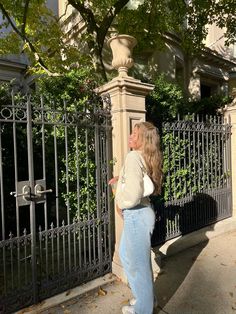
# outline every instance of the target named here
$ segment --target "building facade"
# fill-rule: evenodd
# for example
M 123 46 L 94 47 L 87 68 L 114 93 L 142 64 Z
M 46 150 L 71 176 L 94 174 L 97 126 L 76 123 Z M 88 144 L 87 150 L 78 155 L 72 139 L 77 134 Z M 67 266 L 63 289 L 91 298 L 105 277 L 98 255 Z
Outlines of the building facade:
M 189 58 L 184 53 L 178 37 L 170 33 L 165 35 L 165 49 L 161 50 L 149 51 L 145 56 L 145 51 L 141 56 L 134 53 L 136 72 L 140 72 L 150 78 L 154 79 L 158 74 L 163 73 L 171 80 L 180 84 L 188 95 L 193 99 L 199 99 L 217 94 L 229 95 L 234 87 L 236 87 L 236 44 L 228 47 L 225 44 L 224 29 L 221 29 L 214 25 L 210 25 L 208 35 L 205 41 L 205 49 L 198 56 Z M 66 0 L 58 0 L 58 8 L 59 16 L 63 16 L 65 30 L 68 34 L 68 39 L 71 35 L 72 41 L 76 38 L 79 31 L 84 29 L 84 25 L 83 21 L 76 10 L 72 6 L 68 5 Z M 105 59 L 105 63 L 108 73 L 111 69 Z M 135 0 L 131 2 L 133 6 L 139 1 Z M 106 59 L 107 52 L 103 53 Z M 108 49 L 105 46 L 104 50 Z
M 29 62 L 26 56 L 23 53 L 19 55 L 14 55 L 0 56 L 0 82 L 12 82 L 13 85 L 21 88 L 22 87 L 32 84 L 32 80 L 34 79 L 27 74 L 27 70 L 29 63 Z M 47 4 L 48 8 L 52 10 L 57 16 L 58 14 L 58 2 L 61 2 L 59 1 L 51 0 L 47 0 Z M 9 32 L 10 28 L 9 26 L 9 28 L 1 29 L 1 33 L 5 33 Z M 3 17 L 0 13 L 0 24 L 2 24 L 3 18 Z
M 185 92 L 193 99 L 199 99 L 217 94 L 221 94 L 228 95 L 236 85 L 236 44 L 226 47 L 225 43 L 224 30 L 214 25 L 209 26 L 209 32 L 204 44 L 206 48 L 198 56 L 189 58 L 184 53 L 180 43 L 178 37 L 170 33 L 165 35 L 165 49 L 161 50 L 149 51 L 147 55 L 143 54 L 142 56 L 134 54 L 136 65 L 136 71 L 142 73 L 148 77 L 154 79 L 158 74 L 163 73 L 171 80 L 180 84 Z M 69 42 L 75 44 L 79 33 L 85 29 L 85 24 L 76 10 L 70 5 L 68 5 L 66 0 L 47 0 L 48 6 L 54 13 L 60 17 Z M 22 85 L 30 79 L 25 80 L 26 76 L 27 60 L 24 55 L 19 56 L 14 56 L 0 57 L 0 81 L 10 81 L 15 78 L 15 81 Z M 112 71 L 108 61 L 110 51 L 105 51 L 104 55 L 105 63 L 108 72 Z M 103 50 L 109 50 L 106 46 Z

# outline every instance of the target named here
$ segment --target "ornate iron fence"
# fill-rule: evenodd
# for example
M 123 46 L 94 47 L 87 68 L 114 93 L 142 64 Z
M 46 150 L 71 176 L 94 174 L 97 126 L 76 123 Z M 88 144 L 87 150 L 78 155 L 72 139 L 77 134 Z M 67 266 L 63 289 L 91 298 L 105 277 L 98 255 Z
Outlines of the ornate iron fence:
M 38 102 L 28 97 L 17 102 L 13 99 L 11 104 L 0 105 L 0 206 L 1 210 L 0 259 L 0 313 L 9 313 L 37 302 L 82 283 L 105 274 L 111 270 L 113 235 L 113 220 L 111 208 L 113 204 L 107 184 L 111 167 L 111 126 L 110 101 L 108 97 L 103 98 L 103 104 L 93 103 L 90 109 L 76 110 L 74 106 L 68 108 L 66 104 L 57 104 Z
M 232 196 L 231 185 L 231 127 L 229 123 L 225 123 L 222 117 L 210 117 L 188 116 L 183 120 L 179 119 L 173 122 L 167 122 L 162 124 L 162 136 L 164 159 L 164 194 L 162 200 L 155 198 L 153 199 L 157 215 L 156 227 L 153 236 L 153 245 L 157 245 L 182 234 L 188 233 L 231 216 L 232 214 L 232 205 L 231 200 Z

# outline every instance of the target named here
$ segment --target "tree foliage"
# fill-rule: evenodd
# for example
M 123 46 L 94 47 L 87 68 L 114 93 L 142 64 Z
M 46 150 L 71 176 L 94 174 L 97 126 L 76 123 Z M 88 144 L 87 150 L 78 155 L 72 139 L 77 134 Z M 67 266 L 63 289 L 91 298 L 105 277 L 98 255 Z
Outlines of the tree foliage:
M 155 81 L 154 84 L 155 86 L 153 91 L 148 96 L 147 94 L 146 102 L 147 116 L 147 120 L 152 121 L 156 125 L 161 126 L 162 121 L 167 121 L 175 119 L 179 113 L 182 113 L 185 106 L 185 98 L 181 89 L 178 85 L 167 81 L 164 75 L 160 75 Z
M 178 84 L 171 82 L 162 74 L 158 76 L 154 82 L 155 87 L 153 91 L 146 97 L 146 106 L 147 114 L 146 112 L 147 120 L 151 121 L 160 128 L 163 122 L 172 121 L 176 120 L 178 115 L 182 117 L 189 114 L 210 115 L 218 115 L 223 107 L 227 104 L 232 103 L 232 97 L 219 94 L 213 95 L 209 97 L 198 100 L 190 101 L 184 94 L 181 88 Z
M 42 147 L 44 147 L 46 186 L 52 187 L 53 191 L 48 197 L 49 219 L 55 222 L 55 214 L 54 209 L 57 196 L 60 204 L 60 219 L 67 219 L 66 211 L 68 206 L 72 218 L 81 218 L 89 213 L 94 214 L 97 209 L 97 195 L 98 183 L 96 175 L 97 171 L 96 156 L 98 149 L 95 144 L 95 125 L 101 123 L 101 118 L 97 113 L 102 111 L 103 105 L 101 97 L 95 92 L 96 84 L 87 69 L 80 68 L 68 72 L 60 76 L 53 76 L 43 75 L 39 78 L 36 90 L 26 94 L 22 91 L 13 91 L 11 84 L 0 84 L 0 109 L 11 106 L 13 100 L 16 106 L 24 108 L 29 99 L 32 107 L 33 117 L 37 120 L 41 107 L 48 123 L 41 124 L 33 121 L 32 128 L 32 133 L 34 156 L 34 164 L 37 165 L 34 170 L 35 179 L 42 178 Z M 10 195 L 10 191 L 15 191 L 14 156 L 14 149 L 11 123 L 2 123 L 1 129 L 2 151 L 2 164 L 4 176 L 5 200 L 8 205 L 6 220 L 12 222 L 15 209 L 15 199 Z M 28 178 L 27 138 L 26 123 L 16 123 L 18 167 L 18 177 L 22 180 Z M 58 197 L 55 193 L 55 184 L 58 184 Z M 66 115 L 70 115 L 66 124 Z M 102 136 L 101 127 L 98 136 Z M 12 224 L 7 222 L 7 229 Z M 44 131 L 43 140 L 42 144 L 42 135 Z M 103 165 L 101 160 L 100 166 Z
M 84 215 L 95 212 L 97 207 L 96 198 L 96 190 L 97 186 L 96 177 L 95 148 L 94 137 L 94 128 L 85 126 L 81 123 L 75 139 L 75 125 L 66 128 L 66 135 L 64 126 L 57 126 L 57 134 L 58 156 L 59 171 L 58 175 L 59 179 L 60 196 L 64 204 L 68 204 L 72 218 L 76 217 L 80 218 Z M 70 71 L 63 75 L 56 77 L 44 76 L 39 79 L 38 86 L 35 97 L 36 101 L 40 99 L 40 95 L 43 95 L 45 104 L 50 104 L 63 112 L 64 105 L 66 107 L 66 111 L 71 113 L 73 117 L 77 114 L 82 113 L 85 121 L 87 117 L 94 117 L 95 110 L 102 107 L 102 102 L 100 97 L 95 91 L 97 85 L 93 78 L 91 73 L 86 69 L 81 68 Z M 52 151 L 51 155 L 53 156 L 53 143 L 54 131 L 52 127 L 51 133 L 48 130 L 47 143 L 47 149 Z M 65 156 L 65 141 L 67 141 L 68 151 L 67 159 Z M 48 173 L 53 173 L 51 166 L 49 162 L 49 168 Z M 78 184 L 79 186 L 79 201 L 78 198 Z M 66 190 L 69 185 L 69 191 Z M 88 122 L 96 122 L 88 120 Z M 80 204 L 78 207 L 78 200 Z
M 52 74 L 62 73 L 70 66 L 79 61 L 81 57 L 86 58 L 80 54 L 77 48 L 65 43 L 65 36 L 63 32 L 58 18 L 54 16 L 52 12 L 47 8 L 45 0 L 16 0 L 10 1 L 4 0 L 0 2 L 0 10 L 2 13 L 3 19 L 0 25 L 1 38 L 0 41 L 0 55 L 15 54 L 20 54 L 25 53 L 31 66 L 31 70 L 34 72 L 45 72 Z
M 86 28 L 79 38 L 81 46 L 87 45 L 88 49 L 85 53 L 79 52 L 78 47 L 69 44 L 62 30 L 62 24 L 60 18 L 56 17 L 46 6 L 46 0 L 0 0 L 0 10 L 5 18 L 0 26 L 3 36 L 0 40 L 0 54 L 26 52 L 30 59 L 32 65 L 35 70 L 41 68 L 52 73 L 65 71 L 74 63 L 86 63 L 94 65 L 96 71 L 101 73 L 106 79 L 103 57 L 104 44 L 108 36 L 113 32 L 124 33 L 135 36 L 138 40 L 137 49 L 142 50 L 161 46 L 164 34 L 168 31 L 177 33 L 182 41 L 183 46 L 188 52 L 202 47 L 204 38 L 206 38 L 208 30 L 208 25 L 215 24 L 221 28 L 225 28 L 226 44 L 234 43 L 236 32 L 236 2 L 232 0 L 221 0 L 217 1 L 207 0 L 194 0 L 190 1 L 178 0 L 139 0 L 135 1 L 123 0 L 68 0 L 68 4 L 72 6 L 84 20 Z M 11 25 L 10 31 L 6 34 L 4 30 Z
M 156 80 L 154 89 L 147 98 L 146 107 L 147 112 L 146 115 L 148 121 L 152 121 L 159 129 L 161 136 L 161 144 L 163 155 L 163 166 L 164 180 L 163 184 L 162 195 L 157 197 L 152 198 L 157 207 L 164 202 L 185 198 L 208 189 L 221 188 L 226 184 L 229 177 L 229 172 L 224 167 L 224 158 L 222 153 L 229 138 L 221 126 L 222 118 L 219 109 L 230 103 L 232 99 L 221 95 L 217 95 L 196 101 L 188 101 L 184 96 L 180 87 L 174 83 L 168 82 L 164 75 L 160 75 Z

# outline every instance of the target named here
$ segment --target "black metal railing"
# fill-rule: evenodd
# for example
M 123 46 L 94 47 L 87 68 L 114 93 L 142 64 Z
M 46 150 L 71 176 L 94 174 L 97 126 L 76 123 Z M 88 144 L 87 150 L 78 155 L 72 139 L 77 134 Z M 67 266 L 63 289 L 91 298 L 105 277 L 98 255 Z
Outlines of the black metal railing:
M 164 175 L 163 193 L 162 197 L 153 199 L 157 216 L 156 227 L 153 236 L 153 245 L 157 245 L 182 234 L 188 233 L 228 217 L 232 216 L 232 204 L 231 200 L 232 196 L 231 185 L 231 127 L 229 123 L 225 123 L 222 116 L 212 117 L 187 116 L 182 120 L 179 119 L 173 122 L 167 122 L 162 124 L 162 143 L 164 159 Z
M 11 313 L 19 309 L 40 301 L 46 298 L 103 275 L 111 270 L 113 235 L 113 202 L 107 182 L 111 175 L 111 125 L 110 100 L 107 95 L 100 103 L 90 103 L 89 108 L 77 109 L 74 103 L 70 108 L 67 104 L 44 103 L 43 99 L 37 101 L 29 96 L 17 101 L 12 98 L 12 104 L 0 106 L 0 207 L 1 213 L 0 222 L 1 226 L 0 235 L 0 313 Z

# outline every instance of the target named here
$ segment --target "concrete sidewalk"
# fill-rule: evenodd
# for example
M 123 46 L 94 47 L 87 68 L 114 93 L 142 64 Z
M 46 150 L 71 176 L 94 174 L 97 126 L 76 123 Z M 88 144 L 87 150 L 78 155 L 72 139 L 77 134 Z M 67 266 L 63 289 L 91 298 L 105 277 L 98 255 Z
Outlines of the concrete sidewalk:
M 155 313 L 166 314 L 227 314 L 236 313 L 236 231 L 231 231 L 220 235 L 197 245 L 163 259 L 161 270 L 155 281 L 155 288 L 159 303 L 159 306 Z M 112 275 L 107 275 L 83 293 L 67 300 L 57 298 L 57 305 L 45 306 L 42 304 L 29 309 L 25 309 L 20 313 L 34 313 L 51 314 L 56 313 L 75 314 L 121 314 L 121 308 L 132 296 L 130 290 L 127 286 Z M 172 247 L 170 245 L 169 250 L 174 249 L 175 242 Z

